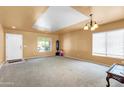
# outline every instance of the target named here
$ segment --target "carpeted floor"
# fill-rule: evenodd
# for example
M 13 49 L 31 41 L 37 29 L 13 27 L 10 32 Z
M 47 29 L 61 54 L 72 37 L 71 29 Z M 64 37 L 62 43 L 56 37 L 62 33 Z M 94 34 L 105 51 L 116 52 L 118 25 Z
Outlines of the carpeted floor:
M 40 86 L 47 87 L 105 87 L 106 85 L 106 72 L 108 69 L 109 68 L 101 65 L 100 65 L 87 62 L 81 61 L 76 60 L 62 57 L 48 57 L 44 58 L 40 58 L 27 60 L 26 62 L 13 63 L 9 64 L 5 64 L 0 70 L 0 86 L 20 87 L 36 87 Z M 124 87 L 124 85 L 112 79 L 110 80 L 112 88 L 113 87 Z

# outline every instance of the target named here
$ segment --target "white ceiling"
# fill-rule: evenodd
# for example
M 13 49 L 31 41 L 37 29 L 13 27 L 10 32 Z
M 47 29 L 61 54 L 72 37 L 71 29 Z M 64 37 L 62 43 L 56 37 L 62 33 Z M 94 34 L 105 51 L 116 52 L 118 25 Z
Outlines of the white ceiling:
M 62 28 L 64 28 L 74 24 L 78 23 L 82 21 L 84 21 L 88 19 L 88 17 L 74 9 L 74 8 L 67 6 L 59 6 L 61 7 L 54 6 L 50 6 L 44 14 L 41 14 L 33 26 L 35 28 L 40 30 L 41 29 L 47 29 L 49 31 L 56 31 Z

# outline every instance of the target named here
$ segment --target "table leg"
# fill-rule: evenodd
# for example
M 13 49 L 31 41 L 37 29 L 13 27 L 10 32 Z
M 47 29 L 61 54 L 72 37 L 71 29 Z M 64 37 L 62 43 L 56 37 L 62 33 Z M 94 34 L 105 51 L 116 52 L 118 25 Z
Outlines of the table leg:
M 106 79 L 107 83 L 106 87 L 110 87 L 110 84 L 109 79 L 110 79 L 107 75 Z

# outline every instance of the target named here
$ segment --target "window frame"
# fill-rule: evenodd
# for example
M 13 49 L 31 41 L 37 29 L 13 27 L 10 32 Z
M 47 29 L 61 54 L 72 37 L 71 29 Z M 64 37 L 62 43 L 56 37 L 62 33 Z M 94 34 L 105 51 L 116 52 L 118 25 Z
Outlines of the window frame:
M 37 38 L 37 51 L 41 53 L 42 52 L 52 52 L 52 38 L 48 37 L 43 37 L 41 36 Z M 39 39 L 38 41 L 39 38 L 44 39 L 48 39 L 50 42 L 50 50 L 47 50 L 49 51 L 39 49 L 38 45 Z
M 114 29 L 116 30 L 112 30 L 101 32 L 96 32 L 92 33 L 92 56 L 96 56 L 105 57 L 119 59 L 124 59 L 124 55 L 120 57 L 116 57 L 119 55 L 108 55 L 107 52 L 108 48 L 107 47 L 108 40 L 107 42 L 108 38 L 107 34 L 110 32 L 119 31 L 119 30 L 123 30 L 123 55 L 124 53 L 124 29 Z M 105 39 L 106 41 L 105 40 L 106 46 L 105 44 L 106 53 L 105 54 L 99 53 L 94 53 L 93 50 L 93 34 L 97 34 L 98 33 L 105 33 L 106 35 Z

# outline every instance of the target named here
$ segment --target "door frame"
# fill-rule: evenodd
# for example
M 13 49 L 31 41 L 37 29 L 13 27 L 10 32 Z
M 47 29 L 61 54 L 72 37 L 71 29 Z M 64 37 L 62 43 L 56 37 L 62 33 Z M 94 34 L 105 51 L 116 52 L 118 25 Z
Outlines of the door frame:
M 22 34 L 10 33 L 6 33 L 5 36 L 5 59 L 7 62 L 7 56 L 6 58 L 7 51 L 6 53 L 7 45 L 7 34 L 17 35 L 21 35 L 22 37 L 22 58 L 20 59 L 24 60 L 24 49 L 23 45 L 24 47 L 23 39 L 23 35 Z

